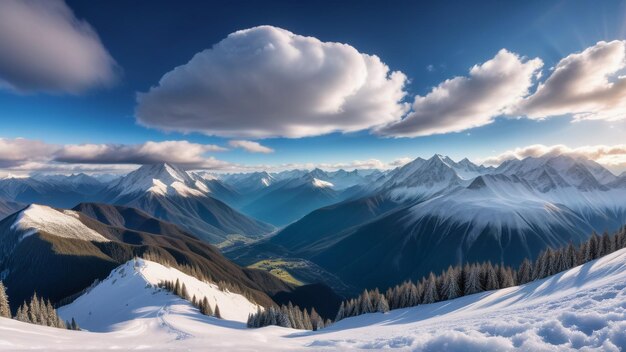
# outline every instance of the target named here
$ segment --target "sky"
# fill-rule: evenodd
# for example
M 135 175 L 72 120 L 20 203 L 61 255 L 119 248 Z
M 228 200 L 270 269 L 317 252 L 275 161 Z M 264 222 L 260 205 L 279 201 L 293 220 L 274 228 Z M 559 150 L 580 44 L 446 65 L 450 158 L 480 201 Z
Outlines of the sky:
M 626 1 L 536 1 L 514 2 L 490 1 L 266 1 L 69 1 L 3 0 L 0 6 L 0 173 L 65 172 L 121 172 L 142 164 L 166 161 L 188 168 L 227 171 L 299 168 L 392 168 L 415 158 L 438 154 L 494 165 L 509 158 L 535 156 L 554 151 L 584 155 L 619 173 L 626 169 Z

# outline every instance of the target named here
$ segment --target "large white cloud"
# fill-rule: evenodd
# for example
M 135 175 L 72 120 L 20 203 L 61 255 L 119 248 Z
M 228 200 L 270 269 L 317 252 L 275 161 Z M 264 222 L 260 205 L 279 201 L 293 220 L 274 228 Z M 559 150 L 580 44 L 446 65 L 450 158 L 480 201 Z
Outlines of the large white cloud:
M 37 91 L 78 93 L 95 86 L 109 85 L 115 82 L 118 69 L 116 63 L 104 47 L 95 31 L 87 22 L 77 19 L 70 8 L 61 0 L 1 0 L 0 5 L 0 86 L 19 92 L 30 92 Z
M 216 165 L 218 160 L 205 157 L 206 153 L 226 150 L 225 148 L 214 145 L 199 144 L 186 141 L 174 141 L 154 142 L 150 141 L 145 143 L 133 145 L 113 144 L 93 144 L 67 145 L 54 154 L 54 160 L 67 163 L 96 164 L 148 164 L 164 162 L 172 163 L 185 167 L 196 167 Z
M 232 140 L 228 142 L 230 147 L 237 148 L 241 148 L 251 153 L 265 153 L 263 154 L 273 153 L 274 149 L 264 146 L 259 143 L 254 141 L 242 140 Z
M 389 136 L 400 137 L 412 137 L 457 132 L 491 123 L 495 117 L 505 114 L 510 106 L 522 99 L 526 95 L 542 65 L 542 61 L 538 59 L 527 60 L 502 48 L 496 56 L 482 64 L 473 66 L 469 72 L 469 76 L 460 76 L 449 79 L 441 83 L 425 96 L 416 96 L 410 113 L 403 119 L 378 129 L 378 133 Z
M 541 144 L 535 144 L 506 151 L 498 155 L 485 158 L 480 161 L 488 165 L 498 165 L 507 160 L 514 159 L 522 159 L 528 157 L 538 157 L 547 154 L 566 154 L 582 156 L 588 159 L 593 160 L 605 166 L 618 170 L 626 168 L 626 144 L 612 145 L 613 146 L 603 145 L 599 145 L 585 146 L 573 148 L 563 145 L 556 145 L 548 146 Z
M 0 138 L 0 167 L 13 167 L 32 161 L 40 161 L 51 157 L 52 153 L 59 149 L 60 146 L 48 144 L 42 141 L 32 140 L 21 138 L 10 139 Z
M 358 131 L 399 119 L 406 112 L 406 105 L 401 102 L 405 95 L 406 76 L 398 71 L 392 72 L 377 56 L 362 54 L 350 45 L 331 42 L 323 42 L 315 38 L 302 36 L 272 26 L 261 26 L 233 33 L 212 47 L 197 54 L 186 64 L 178 67 L 163 76 L 158 84 L 145 93 L 138 93 L 136 115 L 140 124 L 165 130 L 196 131 L 212 135 L 246 138 L 286 137 L 293 138 L 319 135 L 337 131 L 344 132 Z
M 154 142 L 150 141 L 140 144 L 125 145 L 121 144 L 72 144 L 64 145 L 52 144 L 41 141 L 20 138 L 14 139 L 0 139 L 0 167 L 7 170 L 22 171 L 73 170 L 77 168 L 91 170 L 95 167 L 86 165 L 108 165 L 148 164 L 164 162 L 173 163 L 185 168 L 199 168 L 216 169 L 229 168 L 232 164 L 214 158 L 205 154 L 212 152 L 220 152 L 228 149 L 216 145 L 192 143 L 185 141 L 172 141 Z M 109 166 L 101 169 L 112 169 Z M 75 164 L 75 168 L 67 167 Z
M 528 97 L 516 107 L 516 112 L 532 118 L 543 118 L 568 114 L 572 114 L 576 120 L 591 119 L 614 120 L 626 119 L 626 78 L 623 71 L 626 67 L 626 41 L 617 41 L 607 42 L 601 41 L 579 53 L 570 54 L 559 62 L 545 82 L 539 85 L 535 93 Z

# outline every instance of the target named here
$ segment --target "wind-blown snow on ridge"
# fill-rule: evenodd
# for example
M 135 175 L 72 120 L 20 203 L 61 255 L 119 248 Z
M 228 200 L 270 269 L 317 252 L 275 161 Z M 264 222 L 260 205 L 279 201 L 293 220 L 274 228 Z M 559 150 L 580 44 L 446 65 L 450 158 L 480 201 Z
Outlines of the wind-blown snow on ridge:
M 89 241 L 108 242 L 109 240 L 97 232 L 86 226 L 78 219 L 79 215 L 77 212 L 70 210 L 59 210 L 46 206 L 33 204 L 21 211 L 15 222 L 10 228 L 21 232 L 20 240 L 37 232 L 42 231 L 46 233 L 61 237 L 72 238 Z

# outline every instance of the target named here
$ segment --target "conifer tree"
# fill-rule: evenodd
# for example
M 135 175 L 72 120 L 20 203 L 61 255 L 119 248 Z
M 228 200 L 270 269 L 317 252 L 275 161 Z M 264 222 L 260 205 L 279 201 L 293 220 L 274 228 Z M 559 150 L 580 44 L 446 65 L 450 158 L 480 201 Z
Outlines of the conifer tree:
M 422 301 L 424 304 L 428 304 L 436 302 L 440 299 L 439 298 L 437 291 L 436 284 L 436 279 L 433 273 L 431 272 L 428 278 L 425 282 L 424 289 L 424 293 Z
M 384 295 L 381 295 L 381 296 L 377 303 L 376 310 L 378 312 L 383 313 L 387 313 L 389 310 L 389 306 L 387 300 Z
M 490 262 L 485 263 L 487 264 L 483 264 L 482 268 L 483 272 L 483 276 L 485 277 L 485 289 L 486 291 L 495 290 L 499 288 L 499 283 L 498 281 L 496 272 L 494 268 Z
M 184 299 L 187 300 L 189 300 L 189 294 L 185 284 L 184 282 L 181 287 L 180 295 L 179 296 Z
M 517 277 L 520 284 L 524 284 L 530 282 L 532 279 L 532 266 L 529 260 L 528 259 L 524 259 L 519 268 Z
M 80 328 L 76 322 L 74 318 L 75 317 L 72 317 L 71 322 L 71 330 L 80 330 Z
M 221 313 L 220 312 L 219 307 L 216 303 L 215 308 L 213 312 L 214 316 L 219 319 L 222 319 Z
M 338 321 L 344 318 L 345 310 L 345 305 L 343 301 L 341 303 L 335 319 L 335 321 Z
M 459 282 L 458 275 L 458 271 L 453 268 L 450 265 L 444 277 L 443 287 L 442 292 L 446 299 L 452 299 L 456 298 L 460 296 L 460 291 L 458 283 Z
M 468 270 L 465 270 L 465 284 L 464 291 L 466 295 L 474 294 L 475 293 L 482 292 L 482 289 L 480 281 L 480 273 L 478 268 L 475 264 L 468 267 Z
M 1 280 L 0 283 L 0 317 L 9 318 L 11 318 L 11 312 L 8 297 L 6 293 L 6 289 Z
M 364 314 L 369 313 L 373 311 L 373 307 L 368 290 L 364 290 L 359 299 L 359 308 L 360 314 Z

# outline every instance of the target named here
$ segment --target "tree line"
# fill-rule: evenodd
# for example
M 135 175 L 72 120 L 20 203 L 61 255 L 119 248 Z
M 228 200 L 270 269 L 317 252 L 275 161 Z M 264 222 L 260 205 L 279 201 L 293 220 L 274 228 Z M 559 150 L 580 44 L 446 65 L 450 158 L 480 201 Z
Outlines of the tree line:
M 185 300 L 189 301 L 194 307 L 198 308 L 201 313 L 208 316 L 212 316 L 217 318 L 222 319 L 221 313 L 219 307 L 216 302 L 215 308 L 212 308 L 206 296 L 201 300 L 200 300 L 194 295 L 190 297 L 187 289 L 185 283 L 181 284 L 179 279 L 177 278 L 175 282 L 170 280 L 163 281 L 159 283 L 159 287 L 171 292 L 176 295 Z
M 238 284 L 221 280 L 216 280 L 212 277 L 211 273 L 207 272 L 196 265 L 180 264 L 175 260 L 173 261 L 156 251 L 149 251 L 141 254 L 141 258 L 150 261 L 155 262 L 168 267 L 174 268 L 205 283 L 210 283 L 215 285 L 223 292 L 227 291 L 233 293 L 239 294 L 243 296 L 251 302 L 256 304 L 253 296 L 248 288 L 242 287 Z
M 257 312 L 248 316 L 247 325 L 248 328 L 257 328 L 272 325 L 303 330 L 319 330 L 332 323 L 330 319 L 324 320 L 315 310 L 315 308 L 311 308 L 310 314 L 306 309 L 301 310 L 297 305 L 295 307 L 290 301 L 287 305 L 282 305 L 281 307 L 271 306 L 263 311 L 259 306 Z
M 438 302 L 485 291 L 489 291 L 523 284 L 550 276 L 596 259 L 626 247 L 626 226 L 611 236 L 606 232 L 600 236 L 594 232 L 588 240 L 576 246 L 570 242 L 567 246 L 557 249 L 549 248 L 541 252 L 534 262 L 526 258 L 516 270 L 509 266 L 493 265 L 489 262 L 451 266 L 439 275 L 431 273 L 417 282 L 407 281 L 392 288 L 388 288 L 384 294 L 379 293 L 378 289 L 366 290 L 358 297 L 342 302 L 336 317 L 335 322 L 345 318 L 373 312 L 385 312 L 391 309 L 397 309 Z
M 70 321 L 63 321 L 58 315 L 56 309 L 52 306 L 51 302 L 40 297 L 35 292 L 29 302 L 24 302 L 18 309 L 13 319 L 24 322 L 40 325 L 65 329 L 76 330 L 81 330 L 73 317 Z M 0 317 L 7 318 L 12 318 L 11 313 L 8 296 L 4 284 L 0 280 Z

